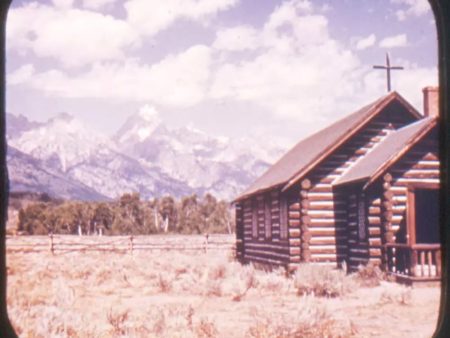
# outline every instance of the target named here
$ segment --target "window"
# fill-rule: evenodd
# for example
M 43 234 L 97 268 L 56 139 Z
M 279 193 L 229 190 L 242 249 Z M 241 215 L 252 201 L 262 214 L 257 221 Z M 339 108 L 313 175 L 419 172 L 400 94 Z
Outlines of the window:
M 363 193 L 361 193 L 359 197 L 357 206 L 358 224 L 358 232 L 359 240 L 363 241 L 364 240 L 365 240 L 367 236 L 366 229 L 366 212 L 365 207 L 366 209 L 365 197 Z
M 287 239 L 288 235 L 288 211 L 287 202 L 286 198 L 283 198 L 283 196 L 280 196 L 280 239 Z
M 256 199 L 252 200 L 252 236 L 253 238 L 257 238 L 258 236 L 258 204 Z
M 270 195 L 267 195 L 265 199 L 265 213 L 264 217 L 265 223 L 265 237 L 267 238 L 271 238 L 272 232 L 272 228 L 271 209 L 271 199 Z

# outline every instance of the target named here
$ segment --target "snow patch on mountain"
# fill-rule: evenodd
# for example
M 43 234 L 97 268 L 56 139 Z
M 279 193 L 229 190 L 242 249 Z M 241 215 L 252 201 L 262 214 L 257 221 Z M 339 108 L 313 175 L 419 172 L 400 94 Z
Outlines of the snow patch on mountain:
M 232 199 L 267 169 L 282 153 L 283 148 L 269 144 L 264 144 L 251 138 L 231 139 L 224 137 L 213 137 L 191 126 L 176 128 L 170 128 L 164 124 L 154 108 L 146 105 L 135 114 L 129 117 L 113 137 L 109 138 L 92 130 L 69 114 L 62 113 L 44 123 L 34 125 L 25 121 L 26 128 L 9 128 L 8 144 L 46 167 L 62 173 L 72 182 L 77 182 L 103 196 L 115 198 L 126 192 L 139 191 L 144 198 L 159 196 L 167 193 L 178 197 L 194 193 L 201 194 L 208 192 L 225 199 Z M 10 171 L 18 170 L 15 166 L 17 162 L 11 161 L 9 165 Z

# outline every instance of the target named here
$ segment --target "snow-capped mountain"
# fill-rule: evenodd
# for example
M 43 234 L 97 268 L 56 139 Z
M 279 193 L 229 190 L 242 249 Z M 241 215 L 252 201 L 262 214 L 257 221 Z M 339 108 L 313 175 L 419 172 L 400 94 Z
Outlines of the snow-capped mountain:
M 108 198 L 78 181 L 70 179 L 61 172 L 52 168 L 47 167 L 43 162 L 8 145 L 7 156 L 7 160 L 9 172 L 10 187 L 12 191 L 44 192 L 50 195 L 67 199 L 96 200 L 107 200 Z
M 6 127 L 7 141 L 11 137 L 17 138 L 21 136 L 25 132 L 31 129 L 39 127 L 41 124 L 38 122 L 33 122 L 28 120 L 25 116 L 21 115 L 14 115 L 7 112 L 7 122 Z
M 178 128 L 169 128 L 162 124 L 159 118 L 154 114 L 150 117 L 141 112 L 128 119 L 120 131 L 115 137 L 118 149 L 138 159 L 146 165 L 155 165 L 169 176 L 184 182 L 193 188 L 209 191 L 219 196 L 231 198 L 238 193 L 265 170 L 281 155 L 281 148 L 272 147 L 255 148 L 256 140 L 244 139 L 231 140 L 223 137 L 212 137 L 190 126 Z M 226 175 L 228 188 L 224 188 L 222 183 Z M 126 139 L 121 135 L 127 135 Z
M 232 140 L 222 137 L 212 137 L 192 127 L 170 128 L 163 124 L 157 113 L 153 108 L 146 106 L 136 114 L 131 116 L 111 139 L 92 130 L 69 114 L 62 113 L 44 123 L 34 123 L 21 116 L 23 129 L 13 127 L 9 122 L 17 120 L 15 116 L 7 115 L 8 125 L 8 144 L 22 154 L 36 160 L 36 165 L 49 169 L 73 183 L 77 182 L 83 186 L 96 192 L 100 196 L 115 198 L 126 192 L 138 191 L 145 198 L 169 194 L 181 196 L 193 193 L 202 194 L 208 192 L 225 199 L 231 199 L 244 189 L 265 170 L 282 153 L 280 148 L 267 146 L 255 148 L 256 141 L 250 139 Z M 19 153 L 12 152 L 8 163 L 10 175 L 21 172 L 13 158 Z M 86 199 L 85 194 L 74 193 L 72 197 Z M 16 179 L 12 185 L 14 191 L 16 182 L 21 181 Z
M 65 113 L 60 114 L 35 128 L 29 129 L 21 134 L 19 137 L 10 137 L 7 143 L 23 152 L 41 160 L 52 167 L 56 167 L 64 173 L 70 168 L 87 160 L 99 150 L 108 149 L 112 147 L 109 143 L 108 139 L 89 129 L 78 120 L 69 114 Z

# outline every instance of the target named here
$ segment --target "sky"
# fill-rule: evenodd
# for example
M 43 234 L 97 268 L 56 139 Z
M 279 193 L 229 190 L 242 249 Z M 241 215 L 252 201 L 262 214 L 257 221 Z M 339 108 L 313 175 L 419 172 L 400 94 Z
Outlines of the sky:
M 428 85 L 437 85 L 437 42 L 434 18 L 427 0 L 174 0 L 68 0 L 36 1 L 14 0 L 7 17 L 7 73 L 6 106 L 9 113 L 24 115 L 33 120 L 44 121 L 61 112 L 68 112 L 103 133 L 113 135 L 129 116 L 143 109 L 156 111 L 166 124 L 174 127 L 189 125 L 212 135 L 232 137 L 252 136 L 287 146 L 386 94 L 386 75 L 384 71 L 371 69 L 373 65 L 384 64 L 386 51 L 390 54 L 391 64 L 405 67 L 400 71 L 392 71 L 392 87 L 422 112 L 422 88 Z

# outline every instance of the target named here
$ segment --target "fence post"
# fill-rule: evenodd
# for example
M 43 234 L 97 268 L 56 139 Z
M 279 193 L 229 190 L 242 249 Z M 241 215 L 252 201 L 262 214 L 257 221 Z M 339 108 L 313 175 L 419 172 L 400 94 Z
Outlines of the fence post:
M 129 244 L 131 254 L 133 254 L 133 236 L 131 235 L 129 239 L 130 241 L 130 246 Z
M 49 238 L 50 236 L 50 250 L 53 255 L 54 253 L 54 248 L 53 237 L 53 233 L 50 233 Z
M 205 239 L 203 249 L 205 253 L 208 251 L 208 247 L 209 235 L 208 233 L 205 233 Z

